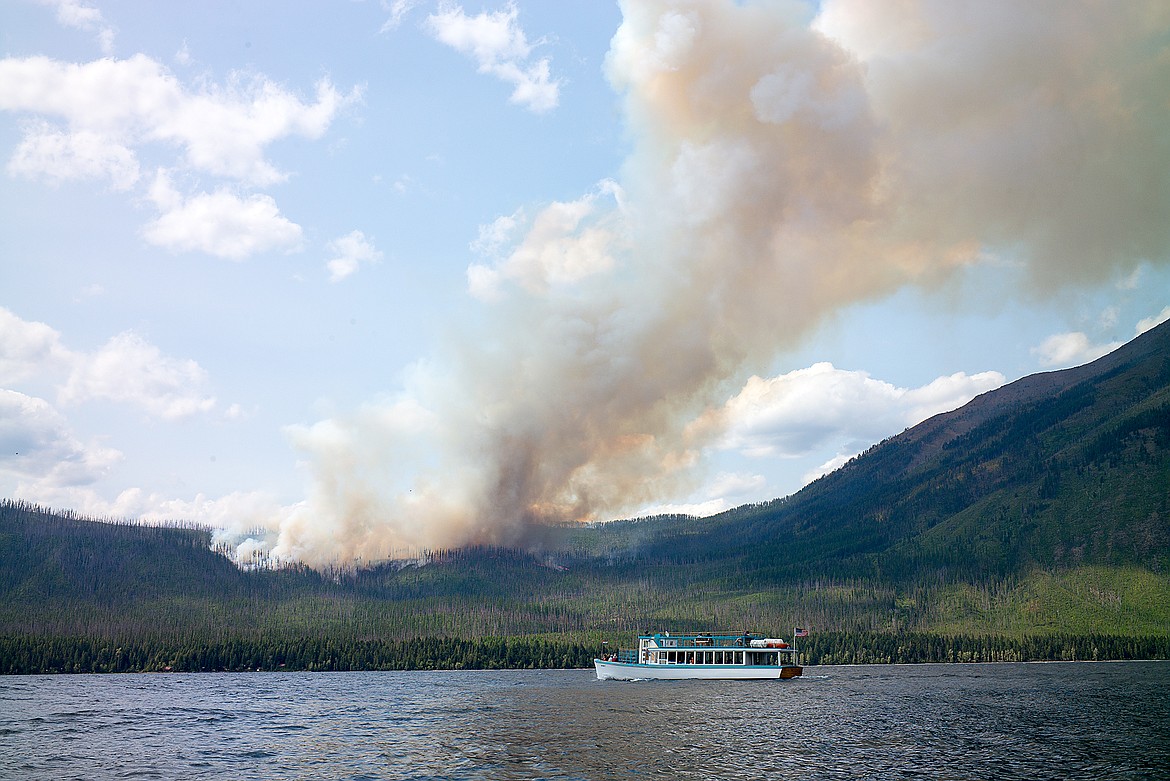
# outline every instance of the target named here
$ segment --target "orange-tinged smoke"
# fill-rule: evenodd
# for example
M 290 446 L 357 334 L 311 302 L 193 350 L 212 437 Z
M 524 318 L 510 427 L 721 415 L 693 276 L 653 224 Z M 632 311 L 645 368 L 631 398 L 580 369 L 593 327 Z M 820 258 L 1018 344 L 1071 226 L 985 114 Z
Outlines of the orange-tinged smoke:
M 848 304 L 889 294 L 907 284 L 932 284 L 964 266 L 996 260 L 1025 264 L 1038 292 L 1057 284 L 1098 281 L 1143 262 L 1166 262 L 1170 242 L 1170 6 L 1162 2 L 902 3 L 825 0 L 817 17 L 805 3 L 719 0 L 626 0 L 605 68 L 621 96 L 634 148 L 619 178 L 572 202 L 550 204 L 515 241 L 506 234 L 514 220 L 499 221 L 468 272 L 469 291 L 483 306 L 477 327 L 416 368 L 397 397 L 290 433 L 310 464 L 312 488 L 306 501 L 272 522 L 266 544 L 274 555 L 318 565 L 373 560 L 404 551 L 478 543 L 522 544 L 539 524 L 609 518 L 687 490 L 719 426 L 696 425 L 827 315 Z

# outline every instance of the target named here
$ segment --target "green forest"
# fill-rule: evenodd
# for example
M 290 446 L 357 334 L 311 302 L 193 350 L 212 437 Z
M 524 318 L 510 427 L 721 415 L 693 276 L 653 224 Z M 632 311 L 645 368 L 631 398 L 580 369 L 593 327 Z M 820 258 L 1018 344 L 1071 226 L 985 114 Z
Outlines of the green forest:
M 639 632 L 748 631 L 790 637 L 794 625 L 811 629 L 800 650 L 805 664 L 1170 658 L 1170 327 L 1162 325 L 1091 365 L 1022 379 L 891 438 L 790 497 L 703 518 L 671 516 L 547 530 L 534 550 L 478 548 L 425 552 L 412 560 L 320 571 L 298 566 L 239 567 L 211 544 L 211 531 L 186 525 L 160 527 L 85 518 L 13 500 L 0 502 L 0 673 L 242 670 L 375 670 L 585 666 L 604 648 L 627 646 Z

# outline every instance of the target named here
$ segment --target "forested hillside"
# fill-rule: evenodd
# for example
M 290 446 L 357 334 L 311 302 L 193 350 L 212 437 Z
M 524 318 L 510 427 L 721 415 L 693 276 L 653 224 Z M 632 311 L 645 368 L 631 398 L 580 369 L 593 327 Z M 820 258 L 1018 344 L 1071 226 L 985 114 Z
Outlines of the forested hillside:
M 1170 329 L 1164 324 L 1096 362 L 1074 369 L 1031 376 L 979 397 L 961 409 L 938 416 L 879 445 L 790 498 L 737 510 L 692 524 L 684 545 L 669 533 L 653 546 L 654 557 L 743 558 L 744 564 L 767 580 L 817 574 L 918 580 L 931 571 L 947 579 L 1010 576 L 1036 567 L 1065 568 L 1081 565 L 1138 566 L 1162 573 L 1170 569 Z
M 555 666 L 585 664 L 603 641 L 624 642 L 640 630 L 752 629 L 782 634 L 795 624 L 812 628 L 808 661 L 887 661 L 1170 656 L 1170 328 L 1165 323 L 1101 360 L 1072 370 L 1029 376 L 884 442 L 791 497 L 706 518 L 667 517 L 558 531 L 540 553 L 479 549 L 439 553 L 359 571 L 323 573 L 301 568 L 243 571 L 210 549 L 207 531 L 94 522 L 13 502 L 0 504 L 0 672 L 103 669 L 400 668 L 435 666 Z

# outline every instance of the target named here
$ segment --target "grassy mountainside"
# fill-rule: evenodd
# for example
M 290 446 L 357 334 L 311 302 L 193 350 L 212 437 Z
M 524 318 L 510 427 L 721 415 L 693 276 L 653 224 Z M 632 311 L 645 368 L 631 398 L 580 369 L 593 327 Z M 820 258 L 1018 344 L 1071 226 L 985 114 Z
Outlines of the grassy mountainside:
M 603 638 L 618 641 L 647 628 L 675 630 L 748 627 L 777 632 L 798 623 L 818 633 L 810 646 L 819 659 L 1028 658 L 1037 654 L 1168 655 L 1170 642 L 1170 324 L 1164 324 L 1093 364 L 1022 379 L 885 441 L 792 497 L 704 518 L 670 517 L 567 530 L 540 555 L 520 551 L 466 550 L 354 572 L 320 573 L 305 569 L 243 572 L 212 551 L 205 531 L 98 523 L 11 502 L 0 504 L 0 669 L 241 668 L 255 666 L 394 666 L 582 663 Z M 133 664 L 115 652 L 136 648 Z M 891 645 L 888 637 L 915 637 L 915 641 Z

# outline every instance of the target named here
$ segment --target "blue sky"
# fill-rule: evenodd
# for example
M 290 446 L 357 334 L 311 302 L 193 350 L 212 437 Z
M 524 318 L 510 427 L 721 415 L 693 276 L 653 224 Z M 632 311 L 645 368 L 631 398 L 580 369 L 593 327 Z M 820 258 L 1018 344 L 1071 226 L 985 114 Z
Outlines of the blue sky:
M 964 8 L 924 0 L 882 10 L 858 0 L 817 3 L 714 0 L 595 2 L 403 2 L 167 4 L 49 0 L 5 3 L 0 23 L 0 494 L 97 515 L 211 523 L 248 555 L 342 563 L 467 542 L 522 543 L 531 524 L 675 511 L 705 513 L 787 494 L 876 441 L 1020 376 L 1089 361 L 1170 315 L 1169 11 L 1159 3 L 1098 6 L 990 3 Z

